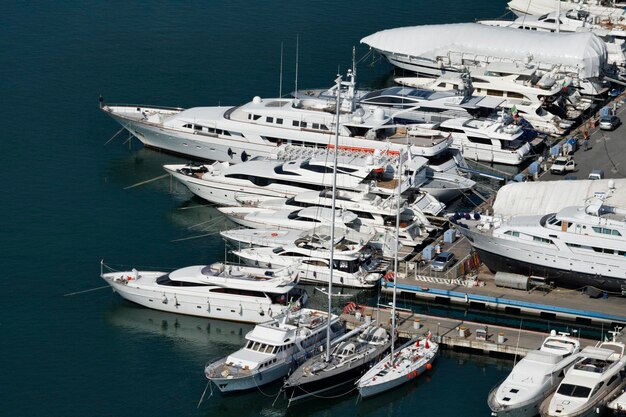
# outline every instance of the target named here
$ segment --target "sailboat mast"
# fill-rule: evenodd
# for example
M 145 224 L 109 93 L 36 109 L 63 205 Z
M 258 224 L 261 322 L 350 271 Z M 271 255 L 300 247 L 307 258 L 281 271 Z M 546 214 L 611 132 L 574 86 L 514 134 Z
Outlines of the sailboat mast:
M 296 52 L 296 56 L 295 75 L 295 97 L 297 100 L 298 96 L 298 74 L 299 48 L 299 34 L 297 34 Z
M 399 240 L 400 210 L 400 205 L 401 197 L 403 164 L 405 155 L 404 150 L 401 150 L 399 154 L 398 188 L 397 195 L 397 204 L 396 229 L 396 237 L 394 259 L 393 291 L 392 300 L 392 312 L 391 335 L 391 365 L 395 362 L 394 352 L 395 348 L 396 332 L 396 292 L 397 284 L 398 262 Z
M 331 338 L 331 320 L 332 298 L 332 287 L 334 267 L 335 231 L 336 190 L 337 158 L 339 142 L 339 126 L 340 104 L 340 97 L 342 76 L 339 75 L 336 80 L 337 88 L 336 114 L 335 129 L 335 143 L 333 161 L 332 194 L 332 202 L 331 207 L 332 213 L 330 247 L 330 260 L 329 264 L 330 270 L 328 288 L 328 317 L 326 342 L 326 362 L 330 362 Z
M 283 42 L 281 42 L 281 47 L 280 64 L 280 68 L 279 87 L 279 98 L 282 98 L 282 91 L 283 71 Z

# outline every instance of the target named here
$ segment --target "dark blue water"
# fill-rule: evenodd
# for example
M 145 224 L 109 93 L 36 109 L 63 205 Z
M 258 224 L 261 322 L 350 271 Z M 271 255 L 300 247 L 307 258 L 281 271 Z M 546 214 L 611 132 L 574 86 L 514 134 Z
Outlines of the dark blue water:
M 132 306 L 105 289 L 73 295 L 66 294 L 101 287 L 99 260 L 146 268 L 172 268 L 222 259 L 224 245 L 210 230 L 216 213 L 164 179 L 131 189 L 124 188 L 163 174 L 161 166 L 181 159 L 142 148 L 136 140 L 126 143 L 125 133 L 103 146 L 120 127 L 97 109 L 100 93 L 107 101 L 187 107 L 201 105 L 238 104 L 257 96 L 274 96 L 279 93 L 280 49 L 284 44 L 283 94 L 294 89 L 296 37 L 300 37 L 298 87 L 324 87 L 351 65 L 351 46 L 357 46 L 357 60 L 368 52 L 358 41 L 376 30 L 414 24 L 472 21 L 477 18 L 494 18 L 504 13 L 505 1 L 343 1 L 289 2 L 269 0 L 264 2 L 218 1 L 165 2 L 87 1 L 5 3 L 0 24 L 1 174 L 3 179 L 0 263 L 5 271 L 1 284 L 0 416 L 149 416 L 356 415 L 380 416 L 419 414 L 487 416 L 485 398 L 489 388 L 506 375 L 510 363 L 491 363 L 479 357 L 442 356 L 431 375 L 385 396 L 355 404 L 355 396 L 314 402 L 286 410 L 284 404 L 271 405 L 276 388 L 229 398 L 216 396 L 195 408 L 206 384 L 202 370 L 205 362 L 239 348 L 249 326 L 168 315 Z M 384 84 L 391 76 L 390 66 L 359 64 L 359 82 L 366 86 Z

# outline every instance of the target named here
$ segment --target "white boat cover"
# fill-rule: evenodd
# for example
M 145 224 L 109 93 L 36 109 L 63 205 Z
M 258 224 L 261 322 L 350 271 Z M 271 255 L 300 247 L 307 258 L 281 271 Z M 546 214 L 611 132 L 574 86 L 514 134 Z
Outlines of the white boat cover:
M 596 193 L 605 193 L 608 197 L 605 204 L 613 207 L 626 208 L 626 179 L 605 179 L 603 180 L 568 180 L 510 183 L 501 188 L 498 192 L 493 206 L 494 214 L 506 217 L 518 215 L 537 215 L 557 212 L 567 206 L 584 206 L 589 204 Z M 609 189 L 611 181 L 614 187 L 613 192 Z
M 578 68 L 578 76 L 582 78 L 598 77 L 607 60 L 607 51 L 605 43 L 593 33 L 560 33 L 525 31 L 511 28 L 487 26 L 475 23 L 427 25 L 398 28 L 380 31 L 364 38 L 360 41 L 381 52 L 416 57 L 436 62 L 438 57 L 446 57 L 452 53 L 475 54 L 477 60 L 491 61 L 493 57 L 525 63 L 559 65 Z

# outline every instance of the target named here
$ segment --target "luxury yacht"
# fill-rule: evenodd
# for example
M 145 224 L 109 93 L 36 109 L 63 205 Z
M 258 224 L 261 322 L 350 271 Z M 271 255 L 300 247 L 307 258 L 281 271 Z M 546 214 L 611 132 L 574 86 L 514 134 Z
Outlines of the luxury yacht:
M 193 157 L 197 159 L 238 163 L 256 156 L 272 157 L 281 145 L 300 145 L 325 148 L 334 142 L 337 106 L 339 109 L 339 146 L 382 151 L 386 150 L 399 151 L 410 144 L 412 154 L 427 157 L 436 155 L 449 147 L 447 139 L 429 140 L 411 137 L 386 126 L 390 121 L 381 110 L 366 111 L 355 102 L 356 98 L 339 92 L 340 102 L 322 97 L 286 98 L 268 98 L 254 97 L 251 102 L 242 105 L 229 107 L 199 107 L 187 109 L 119 104 L 105 104 L 101 99 L 101 109 L 134 135 L 146 146 Z
M 209 318 L 252 323 L 259 323 L 270 320 L 285 307 L 295 303 L 302 304 L 306 303 L 306 293 L 296 287 L 297 281 L 297 268 L 268 269 L 218 263 L 186 267 L 172 272 L 142 271 L 137 270 L 104 272 L 106 265 L 102 263 L 101 277 L 118 293 L 125 299 L 146 307 L 169 312 Z
M 437 91 L 459 91 L 470 90 L 473 95 L 477 96 L 490 97 L 499 102 L 498 107 L 503 108 L 512 113 L 516 114 L 529 122 L 535 130 L 551 135 L 559 136 L 565 133 L 572 125 L 573 121 L 565 120 L 546 109 L 546 105 L 558 105 L 553 103 L 557 102 L 563 94 L 561 85 L 554 85 L 548 90 L 531 84 L 531 78 L 523 74 L 514 74 L 503 76 L 471 74 L 465 77 L 460 74 L 446 74 L 436 79 L 424 77 L 399 77 L 394 80 L 400 84 L 417 88 L 430 89 Z M 561 115 L 566 109 L 561 109 Z
M 576 354 L 580 351 L 580 340 L 571 337 L 567 334 L 558 334 L 553 330 L 550 335 L 544 341 L 538 350 L 531 351 L 517 363 L 511 372 L 503 382 L 495 387 L 489 394 L 488 401 L 489 406 L 492 411 L 492 416 L 505 417 L 535 417 L 539 412 L 539 407 L 542 401 L 555 390 L 567 371 L 577 358 Z
M 322 248 L 311 246 L 305 241 L 300 241 L 293 245 L 289 245 L 273 248 L 266 247 L 248 248 L 231 251 L 234 255 L 238 256 L 245 264 L 269 268 L 279 266 L 284 267 L 291 266 L 298 269 L 300 280 L 313 283 L 328 283 L 331 267 L 331 248 Z M 372 288 L 378 283 L 387 269 L 387 263 L 382 261 L 379 256 L 363 245 L 351 245 L 340 242 L 334 246 L 332 266 L 333 272 L 333 285 L 361 288 Z
M 164 169 L 196 195 L 212 203 L 229 206 L 248 205 L 272 198 L 291 197 L 302 192 L 312 190 L 320 191 L 332 185 L 334 169 L 332 159 L 326 156 L 283 160 L 265 159 L 257 159 L 233 165 L 225 162 L 216 162 L 211 165 L 165 165 Z M 402 193 L 426 181 L 426 173 L 424 169 L 425 159 L 418 156 L 412 160 L 416 168 L 412 173 L 403 175 L 399 180 L 393 163 L 389 160 L 371 155 L 367 157 L 338 156 L 336 183 L 338 189 L 363 190 L 378 194 L 389 195 L 396 194 L 395 188 L 400 186 Z
M 331 340 L 343 334 L 345 329 L 339 324 L 339 317 L 335 315 L 329 316 L 326 312 L 308 309 L 302 309 L 295 311 L 286 311 L 269 322 L 258 324 L 246 335 L 247 344 L 237 351 L 223 358 L 209 364 L 205 368 L 205 376 L 222 392 L 233 392 L 254 389 L 283 378 L 298 367 L 313 352 L 326 342 L 327 334 L 327 323 L 330 318 L 330 336 Z
M 395 28 L 377 32 L 362 39 L 361 43 L 369 45 L 371 49 L 386 57 L 391 64 L 409 71 L 430 76 L 439 76 L 445 72 L 462 72 L 483 67 L 493 62 L 507 63 L 512 67 L 535 67 L 541 74 L 554 72 L 571 78 L 575 86 L 580 87 L 583 94 L 592 95 L 604 94 L 607 85 L 603 82 L 603 71 L 606 65 L 606 44 L 592 33 L 552 33 L 532 31 L 521 31 L 510 28 L 486 26 L 475 23 L 458 23 Z M 510 46 L 524 44 L 523 48 Z
M 457 230 L 464 234 L 479 253 L 481 260 L 490 270 L 512 272 L 527 276 L 534 275 L 545 277 L 548 281 L 563 287 L 576 288 L 590 286 L 626 295 L 626 210 L 606 205 L 604 200 L 596 198 L 586 206 L 573 206 L 564 208 L 558 212 L 543 215 L 515 216 L 508 218 L 475 215 L 475 219 L 457 220 Z
M 487 119 L 459 118 L 446 120 L 436 125 L 437 129 L 450 132 L 454 140 L 453 146 L 460 150 L 464 158 L 479 161 L 512 165 L 519 165 L 531 156 L 532 145 L 530 140 L 534 137 L 529 131 L 525 131 L 520 125 L 513 123 L 513 118 L 504 114 L 496 119 Z M 531 142 L 537 145 L 541 145 L 541 140 Z
M 624 357 L 624 344 L 615 340 L 616 331 L 614 335 L 613 340 L 604 342 L 595 347 L 586 347 L 578 355 L 577 359 L 571 368 L 566 372 L 565 376 L 554 393 L 543 401 L 540 408 L 540 417 L 590 417 L 603 413 L 607 403 L 619 395 L 626 384 L 626 357 Z
M 625 2 L 617 0 L 560 0 L 560 3 L 553 0 L 535 0 L 531 1 L 523 0 L 512 0 L 508 2 L 507 7 L 517 15 L 521 17 L 530 15 L 539 16 L 556 11 L 559 7 L 563 10 L 574 8 L 578 8 L 596 15 L 600 16 L 602 20 L 611 21 L 618 24 L 622 23 L 626 18 L 626 14 L 624 10 Z
M 477 21 L 481 24 L 544 32 L 590 32 L 596 35 L 605 42 L 607 50 L 607 64 L 623 68 L 626 63 L 625 44 L 626 32 L 624 24 L 616 24 L 607 19 L 603 19 L 601 15 L 595 15 L 584 9 L 571 9 L 563 12 L 556 11 L 537 16 L 528 16 L 520 17 L 513 21 L 507 20 L 489 20 Z

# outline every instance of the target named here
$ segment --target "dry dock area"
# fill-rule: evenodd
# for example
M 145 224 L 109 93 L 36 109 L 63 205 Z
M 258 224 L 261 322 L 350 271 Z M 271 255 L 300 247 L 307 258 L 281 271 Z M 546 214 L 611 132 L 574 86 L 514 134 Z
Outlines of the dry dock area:
M 618 325 L 623 327 L 626 322 L 626 310 L 623 297 L 613 296 L 593 298 L 581 291 L 561 288 L 552 288 L 540 285 L 524 290 L 496 286 L 494 274 L 490 273 L 484 266 L 474 268 L 480 260 L 470 254 L 471 247 L 466 239 L 461 237 L 451 244 L 439 243 L 442 250 L 453 252 L 459 261 L 444 273 L 431 271 L 428 263 L 421 262 L 419 257 L 400 263 L 397 284 L 397 292 L 405 299 L 423 299 L 442 304 L 458 303 L 485 310 L 501 310 L 510 314 L 527 314 L 550 320 L 558 319 L 588 325 L 609 326 L 613 327 Z M 393 282 L 383 281 L 382 290 L 386 292 L 392 292 Z

